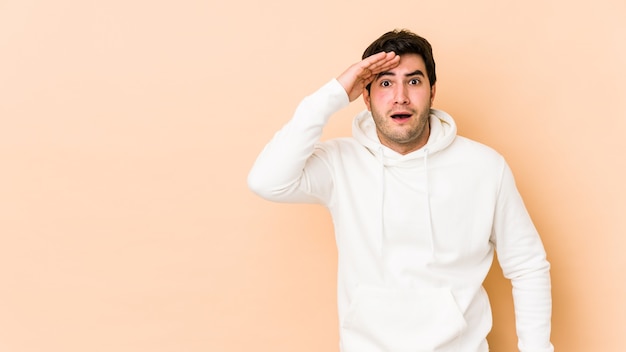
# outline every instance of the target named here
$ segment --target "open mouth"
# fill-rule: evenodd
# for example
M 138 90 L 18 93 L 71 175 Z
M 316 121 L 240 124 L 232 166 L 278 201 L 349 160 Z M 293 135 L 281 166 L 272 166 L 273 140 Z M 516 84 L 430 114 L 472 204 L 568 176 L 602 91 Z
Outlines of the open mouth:
M 396 119 L 407 119 L 411 117 L 411 114 L 399 113 L 397 114 L 393 114 L 392 113 L 391 118 Z

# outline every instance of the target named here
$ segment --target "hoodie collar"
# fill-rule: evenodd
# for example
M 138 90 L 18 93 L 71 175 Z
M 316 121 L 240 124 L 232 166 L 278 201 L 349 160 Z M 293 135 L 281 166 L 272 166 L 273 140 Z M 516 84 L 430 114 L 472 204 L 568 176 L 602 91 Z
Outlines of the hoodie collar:
M 418 158 L 423 158 L 427 149 L 430 155 L 434 154 L 450 145 L 456 136 L 457 128 L 455 123 L 452 117 L 444 111 L 435 109 L 430 109 L 430 135 L 426 145 L 418 150 L 404 155 L 400 154 L 381 144 L 376 131 L 376 127 L 371 112 L 366 110 L 361 112 L 354 118 L 352 128 L 354 138 L 365 147 L 380 160 L 383 160 L 386 165 L 400 163 Z M 384 157 L 381 157 L 380 153 L 384 153 Z

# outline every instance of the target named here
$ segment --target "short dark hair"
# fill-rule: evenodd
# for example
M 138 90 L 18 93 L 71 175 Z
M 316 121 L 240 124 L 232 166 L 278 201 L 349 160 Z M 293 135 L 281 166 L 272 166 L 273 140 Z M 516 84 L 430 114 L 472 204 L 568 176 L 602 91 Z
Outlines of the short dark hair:
M 435 84 L 436 78 L 435 63 L 430 43 L 424 38 L 415 34 L 408 30 L 404 29 L 400 30 L 395 30 L 385 33 L 373 42 L 363 53 L 362 58 L 363 59 L 380 52 L 393 52 L 398 55 L 411 54 L 416 54 L 421 56 L 424 61 L 427 75 L 430 82 L 431 87 Z M 369 92 L 370 87 L 368 84 L 367 88 Z

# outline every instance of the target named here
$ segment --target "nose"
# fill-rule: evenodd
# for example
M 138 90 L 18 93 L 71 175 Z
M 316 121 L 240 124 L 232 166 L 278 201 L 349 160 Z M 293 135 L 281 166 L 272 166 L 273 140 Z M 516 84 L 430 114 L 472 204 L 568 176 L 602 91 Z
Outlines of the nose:
M 394 94 L 394 99 L 396 104 L 399 104 L 404 105 L 409 103 L 408 93 L 406 87 L 402 85 L 400 85 L 396 87 Z

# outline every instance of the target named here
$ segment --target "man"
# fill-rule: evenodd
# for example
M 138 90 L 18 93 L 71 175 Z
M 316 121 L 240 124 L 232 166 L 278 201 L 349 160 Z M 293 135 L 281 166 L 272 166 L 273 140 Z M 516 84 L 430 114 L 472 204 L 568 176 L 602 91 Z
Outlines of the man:
M 424 39 L 406 30 L 385 33 L 364 51 L 363 59 L 302 101 L 291 120 L 275 135 L 259 156 L 248 177 L 249 188 L 261 196 L 272 201 L 320 203 L 328 208 L 333 218 L 338 252 L 338 305 L 341 352 L 458 351 L 479 352 L 488 351 L 486 337 L 493 325 L 489 301 L 482 284 L 491 266 L 495 249 L 505 276 L 512 281 L 519 349 L 524 352 L 553 352 L 550 340 L 551 301 L 549 267 L 542 243 L 517 190 L 510 170 L 502 156 L 486 146 L 457 135 L 455 122 L 447 113 L 431 108 L 436 92 L 435 65 L 430 44 Z M 353 137 L 320 142 L 322 129 L 332 114 L 361 96 L 367 108 L 353 120 Z

